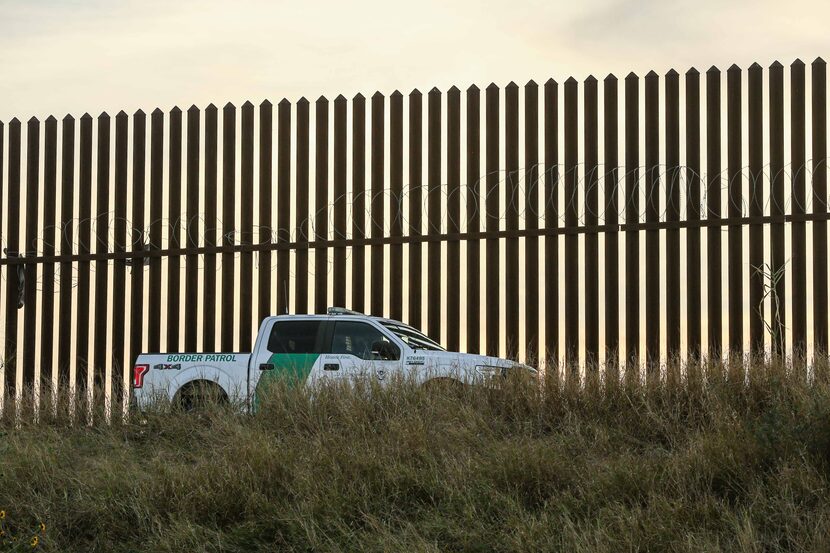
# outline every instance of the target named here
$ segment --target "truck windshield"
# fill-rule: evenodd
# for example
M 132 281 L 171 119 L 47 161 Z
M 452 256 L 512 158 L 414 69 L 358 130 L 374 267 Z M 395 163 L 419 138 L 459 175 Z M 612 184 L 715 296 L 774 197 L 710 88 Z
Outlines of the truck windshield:
M 384 321 L 381 324 L 392 332 L 411 347 L 414 349 L 418 349 L 440 351 L 446 351 L 440 345 L 416 329 L 402 323 Z

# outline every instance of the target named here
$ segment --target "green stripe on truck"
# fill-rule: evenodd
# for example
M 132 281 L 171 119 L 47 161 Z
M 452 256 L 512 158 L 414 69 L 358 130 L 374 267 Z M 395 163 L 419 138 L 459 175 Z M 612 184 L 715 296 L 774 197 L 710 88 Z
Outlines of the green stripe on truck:
M 310 373 L 320 354 L 314 353 L 307 354 L 272 354 L 267 362 L 274 366 L 273 370 L 261 371 L 260 378 L 254 392 L 253 403 L 254 410 L 257 406 L 260 393 L 267 392 L 268 385 L 281 380 L 286 380 L 290 386 L 299 385 L 305 383 Z

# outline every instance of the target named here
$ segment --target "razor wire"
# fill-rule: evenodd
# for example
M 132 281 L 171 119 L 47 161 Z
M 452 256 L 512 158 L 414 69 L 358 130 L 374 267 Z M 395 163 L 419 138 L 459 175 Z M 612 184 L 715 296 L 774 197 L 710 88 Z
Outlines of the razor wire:
M 302 219 L 293 208 L 290 227 L 256 224 L 242 231 L 240 219 L 234 218 L 234 228 L 226 231 L 220 216 L 210 225 L 203 211 L 189 218 L 185 213 L 173 214 L 135 226 L 129 217 L 117 217 L 114 210 L 86 218 L 74 218 L 40 229 L 34 243 L 19 250 L 8 248 L 6 236 L 0 237 L 0 244 L 6 256 L 42 257 L 46 248 L 58 255 L 127 252 L 126 260 L 52 261 L 55 285 L 60 283 L 62 268 L 71 268 L 70 287 L 77 288 L 80 262 L 93 275 L 100 264 L 124 263 L 129 270 L 150 265 L 150 256 L 130 257 L 128 253 L 175 247 L 185 251 L 162 254 L 163 259 L 179 258 L 181 268 L 187 267 L 181 258 L 197 257 L 197 271 L 204 271 L 203 257 L 214 256 L 217 273 L 228 255 L 235 261 L 253 253 L 254 269 L 261 270 L 261 252 L 188 253 L 189 247 L 266 246 L 283 242 L 300 243 L 335 239 L 358 240 L 377 236 L 391 237 L 396 226 L 405 246 L 408 238 L 446 233 L 451 229 L 473 231 L 468 222 L 478 221 L 478 231 L 497 220 L 499 229 L 504 229 L 509 215 L 517 216 L 520 228 L 527 229 L 531 219 L 540 228 L 567 228 L 567 212 L 576 212 L 577 228 L 584 229 L 589 218 L 597 221 L 599 235 L 610 231 L 605 227 L 614 205 L 617 224 L 628 222 L 627 212 L 636 206 L 636 222 L 645 221 L 650 202 L 657 196 L 658 220 L 666 221 L 671 207 L 676 221 L 688 221 L 690 212 L 702 220 L 720 219 L 735 206 L 741 217 L 750 216 L 750 201 L 760 199 L 763 213 L 778 214 L 810 213 L 816 201 L 828 202 L 812 193 L 813 168 L 818 165 L 809 160 L 797 169 L 788 164 L 773 176 L 769 162 L 759 170 L 744 164 L 738 172 L 728 167 L 713 175 L 684 166 L 644 165 L 629 169 L 598 164 L 586 171 L 584 162 L 568 169 L 562 164 L 501 169 L 481 176 L 474 185 L 424 184 L 416 186 L 422 196 L 420 210 L 410 205 L 413 186 L 402 185 L 400 197 L 389 186 L 379 191 L 364 189 L 362 201 L 365 208 L 358 213 L 353 207 L 359 197 L 348 193 L 331 199 L 326 205 Z M 354 247 L 370 247 L 358 244 L 346 246 L 287 247 L 289 251 L 345 248 L 347 261 Z M 341 202 L 345 203 L 345 234 L 339 234 L 335 211 Z M 435 193 L 441 194 L 440 213 L 432 214 L 428 206 Z M 381 196 L 384 216 L 376 219 L 370 206 Z M 784 204 L 769 191 L 774 179 L 783 189 Z M 802 173 L 804 178 L 803 202 L 792 190 Z M 364 231 L 360 239 L 354 235 L 354 222 L 362 217 Z M 494 195 L 498 196 L 498 212 L 489 214 L 487 205 Z M 447 208 L 455 193 L 460 220 Z M 415 229 L 408 214 L 418 212 L 421 225 Z M 699 198 L 695 203 L 689 193 L 691 183 L 695 183 Z M 711 210 L 711 193 L 717 194 L 718 213 Z M 151 232 L 161 233 L 161 244 L 151 244 Z M 624 185 L 629 177 L 634 179 L 636 195 Z M 334 271 L 331 256 L 327 256 L 325 274 Z M 596 210 L 585 200 L 596 191 Z M 43 292 L 42 270 L 35 284 L 37 291 Z M 735 203 L 729 194 L 738 189 L 741 202 Z M 123 245 L 116 242 L 119 232 L 128 237 Z M 466 237 L 461 242 L 491 239 Z M 528 202 L 528 193 L 536 195 L 536 202 Z M 273 260 L 269 270 L 275 271 L 279 261 Z M 8 270 L 0 272 L 0 279 L 6 281 Z M 545 218 L 553 213 L 555 225 Z M 320 227 L 327 229 L 325 237 L 319 234 Z M 294 278 L 293 265 L 287 274 Z M 319 271 L 315 263 L 311 276 Z M 442 242 L 454 241 L 443 236 Z M 720 231 L 728 230 L 725 222 Z

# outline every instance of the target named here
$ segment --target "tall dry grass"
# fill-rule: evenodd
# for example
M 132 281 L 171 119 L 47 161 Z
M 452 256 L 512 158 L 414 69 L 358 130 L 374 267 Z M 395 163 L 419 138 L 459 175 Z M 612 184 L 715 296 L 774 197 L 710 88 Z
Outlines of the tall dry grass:
M 32 423 L 22 416 L 0 428 L 0 506 L 17 525 L 43 519 L 48 529 L 38 547 L 50 551 L 719 551 L 830 551 L 830 385 L 823 379 L 808 380 L 799 373 L 769 364 L 752 366 L 749 379 L 729 379 L 729 370 L 712 366 L 684 370 L 684 377 L 644 382 L 630 378 L 617 385 L 597 379 L 546 379 L 540 386 L 511 380 L 498 389 L 429 392 L 403 381 L 386 388 L 325 388 L 314 393 L 286 386 L 274 388 L 255 416 L 220 407 L 196 414 L 173 412 L 163 406 L 118 425 L 79 424 L 75 418 L 55 416 Z

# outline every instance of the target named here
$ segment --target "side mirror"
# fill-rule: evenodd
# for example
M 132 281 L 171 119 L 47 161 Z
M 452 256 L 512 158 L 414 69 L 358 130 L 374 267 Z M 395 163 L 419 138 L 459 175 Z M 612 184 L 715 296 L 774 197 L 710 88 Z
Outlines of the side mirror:
M 378 359 L 385 360 L 393 360 L 398 358 L 398 352 L 396 347 L 391 343 L 384 341 L 377 341 L 372 344 L 371 351 L 373 355 Z

